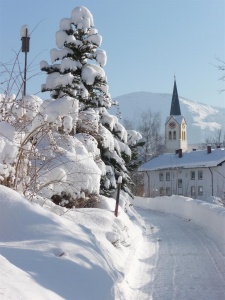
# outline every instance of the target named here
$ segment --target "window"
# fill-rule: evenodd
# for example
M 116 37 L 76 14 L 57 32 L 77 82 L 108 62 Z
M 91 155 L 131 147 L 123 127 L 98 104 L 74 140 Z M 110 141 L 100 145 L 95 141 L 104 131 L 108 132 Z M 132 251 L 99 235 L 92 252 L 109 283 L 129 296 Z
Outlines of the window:
M 164 191 L 163 187 L 161 187 L 159 188 L 160 196 L 163 196 L 164 195 Z
M 191 180 L 195 180 L 195 171 L 191 171 L 190 174 Z
M 166 172 L 166 181 L 170 181 L 170 172 Z
M 182 179 L 178 179 L 178 188 L 182 188 Z
M 172 133 L 173 132 L 169 131 L 169 140 L 172 140 Z
M 182 140 L 185 140 L 186 139 L 185 135 L 185 131 L 182 131 Z
M 195 186 L 191 186 L 191 196 L 194 197 L 196 195 Z
M 171 187 L 166 187 L 166 195 L 169 196 L 171 195 L 170 188 Z
M 159 173 L 159 180 L 162 181 L 163 181 L 163 173 L 161 173 L 163 172 Z
M 176 131 L 173 131 L 173 139 L 176 139 Z
M 201 180 L 203 179 L 203 173 L 201 169 L 199 172 L 198 170 L 198 179 Z
M 178 195 L 182 195 L 183 194 L 182 183 L 182 179 L 178 179 Z
M 198 194 L 199 196 L 203 195 L 203 186 L 198 186 Z

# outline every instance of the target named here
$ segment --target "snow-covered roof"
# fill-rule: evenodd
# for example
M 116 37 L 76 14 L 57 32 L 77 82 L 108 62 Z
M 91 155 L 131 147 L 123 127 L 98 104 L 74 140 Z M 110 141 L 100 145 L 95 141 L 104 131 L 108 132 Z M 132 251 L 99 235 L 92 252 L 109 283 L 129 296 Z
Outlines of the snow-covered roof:
M 153 159 L 140 166 L 139 171 L 145 171 L 169 169 L 182 168 L 196 168 L 213 167 L 217 166 L 221 163 L 225 162 L 225 152 L 224 148 L 220 148 L 213 150 L 208 155 L 207 150 L 202 150 L 183 153 L 182 157 L 179 158 L 179 154 L 175 154 L 167 153 Z
M 167 124 L 169 120 L 173 119 L 175 121 L 179 124 L 181 124 L 183 120 L 186 122 L 184 117 L 181 115 L 177 116 L 171 116 L 167 117 L 165 124 Z

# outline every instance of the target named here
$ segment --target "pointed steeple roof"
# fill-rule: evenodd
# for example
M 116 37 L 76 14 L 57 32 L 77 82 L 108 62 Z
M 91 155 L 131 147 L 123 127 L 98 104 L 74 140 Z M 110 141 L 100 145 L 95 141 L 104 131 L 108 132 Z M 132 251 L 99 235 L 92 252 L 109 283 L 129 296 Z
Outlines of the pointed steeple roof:
M 181 113 L 178 94 L 177 90 L 176 81 L 175 75 L 174 77 L 174 83 L 172 99 L 170 113 L 170 115 L 176 116 L 181 115 Z

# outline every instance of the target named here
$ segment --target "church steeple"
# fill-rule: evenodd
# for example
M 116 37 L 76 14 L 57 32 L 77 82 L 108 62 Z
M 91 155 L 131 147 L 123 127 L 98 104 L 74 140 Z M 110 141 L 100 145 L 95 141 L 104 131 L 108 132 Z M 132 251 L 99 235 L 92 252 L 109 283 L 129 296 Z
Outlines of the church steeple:
M 169 153 L 176 153 L 174 152 L 181 148 L 184 153 L 188 150 L 187 135 L 187 125 L 185 119 L 181 114 L 180 106 L 177 89 L 175 75 L 174 77 L 174 83 L 172 99 L 171 104 L 170 116 L 167 119 L 165 125 L 165 146 L 167 150 L 165 150 Z
M 174 83 L 172 99 L 170 113 L 171 116 L 176 116 L 181 115 L 181 113 L 178 94 L 177 90 L 176 81 L 175 75 L 174 77 Z

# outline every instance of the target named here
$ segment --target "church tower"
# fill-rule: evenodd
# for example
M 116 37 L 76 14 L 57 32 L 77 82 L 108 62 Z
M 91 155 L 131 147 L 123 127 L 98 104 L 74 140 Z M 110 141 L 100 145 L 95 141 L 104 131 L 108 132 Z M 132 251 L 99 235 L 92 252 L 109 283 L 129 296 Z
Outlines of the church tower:
M 184 152 L 186 152 L 188 148 L 187 139 L 187 125 L 185 119 L 181 114 L 179 99 L 177 89 L 176 83 L 176 79 L 174 76 L 174 83 L 172 99 L 171 104 L 170 115 L 167 119 L 165 125 L 165 141 L 166 151 L 169 153 L 175 153 L 176 150 L 180 149 Z

